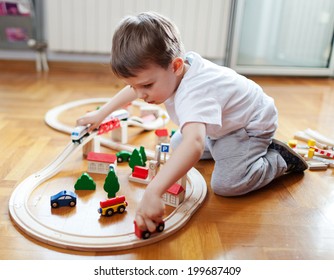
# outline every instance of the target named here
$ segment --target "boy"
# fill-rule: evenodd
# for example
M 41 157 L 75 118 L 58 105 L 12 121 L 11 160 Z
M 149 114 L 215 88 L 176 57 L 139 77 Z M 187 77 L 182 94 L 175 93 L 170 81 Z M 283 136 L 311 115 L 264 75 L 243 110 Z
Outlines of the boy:
M 183 48 L 176 26 L 163 16 L 150 12 L 125 18 L 118 27 L 113 37 L 111 63 L 112 71 L 128 85 L 117 94 L 98 111 L 88 113 L 77 121 L 78 125 L 91 124 L 90 130 L 98 127 L 102 120 L 113 111 L 138 98 L 144 99 L 148 103 L 159 104 L 164 103 L 171 118 L 181 128 L 172 138 L 173 153 L 170 158 L 147 187 L 137 210 L 135 219 L 138 227 L 144 230 L 154 231 L 158 223 L 163 220 L 164 206 L 161 195 L 190 169 L 204 154 L 211 156 L 215 161 L 211 182 L 211 186 L 216 194 L 226 196 L 241 195 L 259 189 L 286 172 L 301 172 L 307 168 L 306 162 L 286 145 L 273 139 L 277 124 L 277 112 L 272 98 L 266 95 L 258 85 L 228 68 L 219 66 L 204 59 L 194 52 L 190 52 L 184 55 Z

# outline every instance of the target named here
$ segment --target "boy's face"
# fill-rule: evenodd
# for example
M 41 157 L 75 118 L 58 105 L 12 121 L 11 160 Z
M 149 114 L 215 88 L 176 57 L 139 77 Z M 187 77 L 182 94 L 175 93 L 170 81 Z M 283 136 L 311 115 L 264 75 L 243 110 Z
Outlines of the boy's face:
M 123 78 L 123 81 L 127 84 L 131 86 L 138 96 L 138 98 L 143 99 L 145 102 L 153 104 L 160 104 L 166 101 L 170 97 L 174 94 L 180 83 L 183 75 L 183 62 L 181 58 L 175 64 L 175 60 L 171 63 L 167 69 L 162 68 L 162 67 L 155 64 L 150 64 L 148 68 L 138 71 L 137 76 L 128 78 Z

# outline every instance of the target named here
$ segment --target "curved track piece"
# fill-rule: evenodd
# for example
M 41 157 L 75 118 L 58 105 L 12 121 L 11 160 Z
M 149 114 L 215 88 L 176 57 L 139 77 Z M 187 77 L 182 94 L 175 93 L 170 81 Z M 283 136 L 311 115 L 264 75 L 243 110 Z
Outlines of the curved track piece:
M 92 98 L 90 99 L 86 99 L 70 102 L 56 107 L 48 111 L 45 116 L 45 121 L 48 125 L 57 130 L 67 133 L 71 133 L 73 127 L 68 126 L 58 122 L 57 118 L 59 114 L 67 110 L 84 105 L 89 104 L 100 103 L 104 103 L 108 102 L 111 98 Z M 136 121 L 128 120 L 128 125 L 135 126 L 139 127 L 145 130 L 154 130 L 159 128 L 168 123 L 170 119 L 168 115 L 161 107 L 154 105 L 148 105 L 155 108 L 159 111 L 159 117 L 155 120 L 149 123 L 140 123 Z M 147 103 L 137 100 L 132 102 L 133 105 L 139 107 L 147 105 Z
M 30 176 L 19 185 L 12 194 L 9 204 L 10 215 L 17 225 L 27 234 L 41 241 L 54 246 L 83 251 L 106 251 L 119 250 L 137 247 L 153 243 L 163 239 L 171 235 L 185 225 L 192 215 L 200 206 L 206 195 L 206 184 L 202 176 L 196 169 L 192 169 L 189 173 L 188 177 L 191 185 L 191 193 L 182 204 L 173 211 L 165 220 L 165 230 L 160 234 L 146 240 L 138 239 L 133 232 L 125 233 L 117 235 L 107 236 L 100 236 L 73 234 L 51 227 L 38 220 L 31 212 L 28 205 L 28 200 L 31 193 L 38 185 L 42 183 L 43 179 L 36 176 L 37 173 Z

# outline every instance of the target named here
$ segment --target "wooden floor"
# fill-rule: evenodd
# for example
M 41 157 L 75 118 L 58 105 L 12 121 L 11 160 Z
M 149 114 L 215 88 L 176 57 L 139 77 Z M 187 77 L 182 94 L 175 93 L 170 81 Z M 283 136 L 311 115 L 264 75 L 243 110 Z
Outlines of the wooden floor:
M 0 163 L 0 259 L 247 259 L 334 259 L 334 181 L 333 168 L 326 171 L 307 171 L 302 175 L 288 175 L 280 178 L 261 190 L 241 197 L 227 198 L 214 195 L 210 188 L 210 175 L 213 169 L 213 161 L 201 161 L 196 166 L 206 180 L 208 187 L 208 195 L 203 205 L 186 225 L 174 235 L 155 244 L 135 249 L 115 252 L 81 252 L 62 249 L 50 246 L 37 241 L 18 230 L 9 217 L 8 208 L 8 201 L 16 185 L 29 175 L 41 169 L 69 143 L 69 136 L 51 129 L 44 122 L 44 115 L 49 109 L 67 102 L 86 98 L 111 96 L 123 86 L 108 73 L 106 65 L 96 65 L 92 71 L 89 64 L 69 68 L 51 65 L 51 72 L 47 75 L 39 75 L 34 72 L 33 65 L 23 65 L 15 63 L 0 62 L 0 130 L 1 134 L 0 143 L 1 158 Z M 276 137 L 285 141 L 291 139 L 296 131 L 311 128 L 334 139 L 334 80 L 321 78 L 253 77 L 275 101 L 279 111 L 279 127 Z M 67 121 L 74 125 L 77 115 L 67 115 Z M 140 137 L 135 141 L 140 144 Z

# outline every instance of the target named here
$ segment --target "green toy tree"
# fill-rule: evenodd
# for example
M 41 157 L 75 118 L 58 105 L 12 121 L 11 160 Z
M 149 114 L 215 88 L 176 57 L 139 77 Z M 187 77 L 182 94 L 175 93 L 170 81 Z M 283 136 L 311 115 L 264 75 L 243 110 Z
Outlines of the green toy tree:
M 137 149 L 134 149 L 132 153 L 130 158 L 129 165 L 132 169 L 133 172 L 134 168 L 134 167 L 139 165 L 140 166 L 144 166 L 142 157 L 140 153 Z
M 81 176 L 76 182 L 74 186 L 75 190 L 95 190 L 96 188 L 96 184 L 92 178 L 89 174 L 85 172 Z
M 108 198 L 111 198 L 116 197 L 116 194 L 119 190 L 120 186 L 117 175 L 116 175 L 114 170 L 110 170 L 105 180 L 104 186 L 104 190 L 108 193 Z
M 142 146 L 140 146 L 139 152 L 142 158 L 143 164 L 142 166 L 146 166 L 147 157 L 145 152 L 145 148 Z

